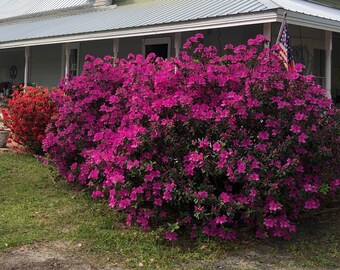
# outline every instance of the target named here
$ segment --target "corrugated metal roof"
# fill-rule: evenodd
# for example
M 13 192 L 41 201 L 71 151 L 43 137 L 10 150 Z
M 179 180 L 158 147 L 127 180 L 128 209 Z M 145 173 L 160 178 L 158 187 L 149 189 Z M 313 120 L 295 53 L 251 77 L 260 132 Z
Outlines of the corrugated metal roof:
M 63 9 L 67 8 L 83 6 L 89 4 L 89 0 L 57 0 L 53 1 L 49 0 L 0 0 L 0 20 L 6 19 L 14 17 L 30 15 L 32 14 Z
M 340 21 L 340 10 L 326 6 L 311 2 L 302 0 L 271 0 L 276 3 L 282 8 L 286 10 L 305 14 L 310 15 L 317 17 L 329 19 L 336 21 Z
M 326 6 L 340 9 L 340 4 L 339 0 L 306 0 L 308 1 L 324 5 Z
M 41 19 L 30 22 L 20 23 L 11 23 L 6 25 L 0 25 L 0 42 L 41 38 L 46 37 L 59 36 L 110 30 L 114 30 L 153 25 L 216 17 L 231 15 L 235 14 L 262 11 L 268 8 L 258 0 L 192 0 L 157 0 L 137 3 L 128 5 L 119 6 L 113 9 L 101 10 L 68 16 L 64 16 L 55 18 Z
M 144 1 L 138 0 L 139 2 L 114 7 L 101 9 L 83 9 L 82 13 L 69 15 L 61 14 L 56 14 L 55 17 L 42 17 L 32 18 L 31 21 L 11 22 L 0 24 L 0 44 L 4 43 L 27 40 L 67 36 L 71 36 L 79 34 L 96 33 L 128 29 L 136 29 L 141 27 L 165 25 L 171 25 L 175 23 L 192 22 L 207 19 L 217 19 L 226 17 L 231 15 L 255 13 L 271 10 L 283 9 L 292 11 L 298 13 L 304 13 L 312 16 L 325 18 L 335 23 L 335 27 L 340 30 L 340 14 L 339 10 L 314 4 L 306 1 L 298 0 L 185 0 L 154 0 Z M 65 4 L 79 5 L 90 2 L 85 0 L 54 1 L 40 0 L 28 0 L 32 2 L 37 1 L 43 1 L 46 5 L 50 2 L 54 2 L 56 8 L 66 7 Z M 6 0 L 6 3 L 11 2 Z

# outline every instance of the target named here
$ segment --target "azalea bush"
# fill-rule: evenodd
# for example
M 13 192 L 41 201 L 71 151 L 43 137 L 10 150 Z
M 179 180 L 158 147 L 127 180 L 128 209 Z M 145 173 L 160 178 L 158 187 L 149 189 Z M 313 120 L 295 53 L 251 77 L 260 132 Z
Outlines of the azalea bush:
M 47 88 L 37 87 L 25 87 L 27 88 L 21 87 L 13 92 L 12 98 L 8 99 L 8 104 L 7 108 L 3 110 L 4 121 L 5 125 L 11 129 L 13 142 L 14 141 L 26 147 L 30 151 L 37 154 L 43 154 L 42 145 L 42 141 L 45 136 L 45 129 L 52 115 L 56 112 L 56 108 L 50 97 L 50 93 Z
M 302 65 L 297 65 L 294 72 L 286 71 L 278 55 L 279 47 L 265 48 L 266 39 L 262 36 L 249 40 L 247 45 L 236 46 L 226 45 L 224 56 L 218 56 L 215 48 L 201 44 L 202 34 L 188 39 L 179 58 L 161 59 L 152 54 L 147 57 L 129 55 L 128 59 L 114 60 L 109 57 L 101 59 L 88 56 L 81 76 L 61 82 L 60 86 L 66 95 L 54 94 L 54 100 L 58 105 L 58 115 L 53 118 L 44 141 L 44 147 L 68 181 L 89 186 L 93 191 L 92 196 L 106 198 L 110 207 L 124 211 L 127 217 L 126 224 L 136 223 L 146 229 L 162 226 L 166 239 L 173 240 L 183 234 L 195 237 L 200 234 L 225 239 L 234 239 L 241 228 L 249 228 L 260 238 L 272 236 L 287 238 L 295 231 L 300 211 L 320 208 L 320 199 L 334 194 L 340 184 L 337 173 L 339 154 L 339 114 L 325 95 L 325 90 L 315 84 L 313 76 L 302 76 Z

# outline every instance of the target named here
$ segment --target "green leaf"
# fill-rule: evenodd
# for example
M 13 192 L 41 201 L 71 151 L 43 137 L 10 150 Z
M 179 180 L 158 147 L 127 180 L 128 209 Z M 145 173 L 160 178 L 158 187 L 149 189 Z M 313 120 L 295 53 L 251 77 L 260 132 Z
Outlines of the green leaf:
M 329 185 L 325 183 L 324 182 L 321 186 L 320 184 L 319 190 L 323 195 L 327 195 L 329 191 Z
M 180 228 L 178 222 L 177 222 L 173 224 L 169 223 L 168 224 L 169 229 L 171 233 L 179 229 Z

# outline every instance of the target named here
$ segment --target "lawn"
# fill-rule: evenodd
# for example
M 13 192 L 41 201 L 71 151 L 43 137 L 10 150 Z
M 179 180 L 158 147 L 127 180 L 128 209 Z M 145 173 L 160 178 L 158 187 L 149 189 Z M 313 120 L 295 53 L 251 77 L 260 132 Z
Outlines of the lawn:
M 85 190 L 67 183 L 58 177 L 53 167 L 42 165 L 35 157 L 26 154 L 6 153 L 0 153 L 0 267 L 2 255 L 24 246 L 38 246 L 51 247 L 57 243 L 65 243 L 65 249 L 79 257 L 84 257 L 91 265 L 95 265 L 101 269 L 109 263 L 129 269 L 133 268 L 148 269 L 285 269 L 339 269 L 340 261 L 340 213 L 337 201 L 332 202 L 317 213 L 304 214 L 303 223 L 298 226 L 298 232 L 290 242 L 276 239 L 264 241 L 256 240 L 250 236 L 242 236 L 240 240 L 233 242 L 224 242 L 206 239 L 200 239 L 196 241 L 183 240 L 175 243 L 168 243 L 161 239 L 157 231 L 143 232 L 137 228 L 125 228 L 122 215 L 111 210 L 102 202 L 93 200 Z

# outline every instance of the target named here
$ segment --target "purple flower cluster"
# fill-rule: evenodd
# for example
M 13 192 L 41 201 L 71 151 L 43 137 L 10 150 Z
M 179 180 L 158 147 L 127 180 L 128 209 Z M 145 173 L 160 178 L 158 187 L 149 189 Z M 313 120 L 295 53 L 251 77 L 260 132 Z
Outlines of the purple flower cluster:
M 44 149 L 54 161 L 62 174 L 69 181 L 88 186 L 93 192 L 92 196 L 106 198 L 110 207 L 123 211 L 127 214 L 126 224 L 138 223 L 144 230 L 161 225 L 168 240 L 174 240 L 186 232 L 191 238 L 200 234 L 223 239 L 235 239 L 237 231 L 244 226 L 253 229 L 256 236 L 261 238 L 269 236 L 288 238 L 296 229 L 295 224 L 302 209 L 314 209 L 320 207 L 320 198 L 332 195 L 340 185 L 337 173 L 339 157 L 339 128 L 337 119 L 340 115 L 325 96 L 325 90 L 315 84 L 313 77 L 301 75 L 302 66 L 297 64 L 295 72 L 286 71 L 277 53 L 278 47 L 265 48 L 266 40 L 262 35 L 244 45 L 236 47 L 226 44 L 224 56 L 218 56 L 215 48 L 205 46 L 201 43 L 203 36 L 199 34 L 188 40 L 180 57 L 164 60 L 151 54 L 145 59 L 141 56 L 129 55 L 127 59 L 113 60 L 110 56 L 103 59 L 87 56 L 83 72 L 80 76 L 61 82 L 60 86 L 64 94 L 54 94 L 59 114 L 53 118 L 44 141 Z

